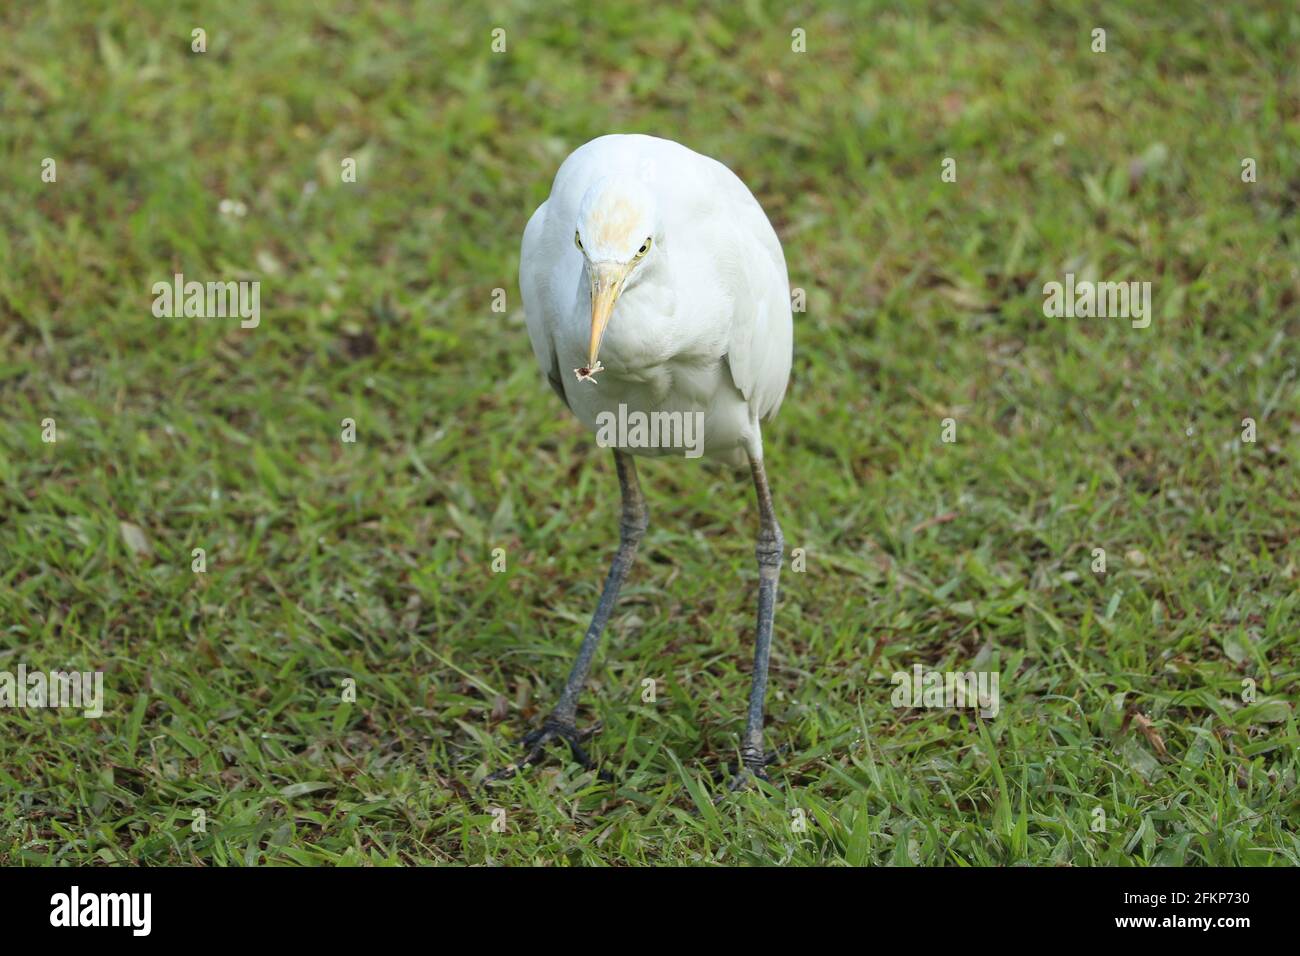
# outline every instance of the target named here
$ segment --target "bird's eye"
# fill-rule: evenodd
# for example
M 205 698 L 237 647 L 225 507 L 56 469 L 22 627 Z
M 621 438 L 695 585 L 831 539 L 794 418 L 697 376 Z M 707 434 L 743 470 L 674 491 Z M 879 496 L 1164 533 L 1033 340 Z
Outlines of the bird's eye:
M 574 241 L 576 246 L 580 251 L 584 249 L 580 238 L 579 232 L 575 230 Z
M 648 237 L 638 250 L 636 257 L 639 258 L 647 254 L 651 247 L 652 242 L 652 238 Z

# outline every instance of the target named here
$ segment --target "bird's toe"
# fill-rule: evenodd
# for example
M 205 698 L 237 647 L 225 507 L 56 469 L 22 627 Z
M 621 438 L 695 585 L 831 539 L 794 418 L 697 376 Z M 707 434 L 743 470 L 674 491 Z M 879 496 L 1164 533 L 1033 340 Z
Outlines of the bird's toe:
M 561 739 L 568 745 L 575 761 L 588 771 L 596 765 L 582 746 L 582 742 L 588 739 L 600 728 L 600 723 L 582 731 L 571 721 L 551 716 L 544 720 L 542 726 L 526 734 L 520 742 L 520 746 L 525 752 L 523 759 L 487 776 L 483 783 L 494 782 L 512 777 L 520 770 L 538 762 L 543 758 L 546 746 L 556 739 Z M 602 779 L 610 779 L 607 774 L 601 773 Z

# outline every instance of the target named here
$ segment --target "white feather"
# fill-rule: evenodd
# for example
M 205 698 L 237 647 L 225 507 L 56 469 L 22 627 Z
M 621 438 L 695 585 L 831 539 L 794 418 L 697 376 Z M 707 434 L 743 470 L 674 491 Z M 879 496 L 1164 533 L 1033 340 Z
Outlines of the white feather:
M 704 416 L 705 453 L 739 463 L 762 454 L 759 421 L 774 416 L 787 388 L 792 356 L 792 320 L 787 272 L 782 247 L 764 212 L 745 185 L 725 166 L 669 140 L 640 135 L 609 135 L 589 142 L 570 155 L 557 172 L 549 198 L 534 212 L 525 229 L 521 253 L 520 285 L 533 352 L 548 381 L 579 419 L 594 431 L 599 413 L 619 410 L 701 412 Z M 591 326 L 588 262 L 615 257 L 620 240 L 632 250 L 644 240 L 637 230 L 655 232 L 652 249 L 634 269 L 618 299 L 601 345 L 598 384 L 579 381 L 573 370 L 586 365 Z M 613 217 L 603 193 L 610 181 L 641 184 L 623 192 L 639 198 Z M 681 454 L 677 449 L 628 448 L 639 455 Z M 581 225 L 590 234 L 582 252 L 573 240 Z M 651 219 L 640 215 L 647 203 L 653 206 Z

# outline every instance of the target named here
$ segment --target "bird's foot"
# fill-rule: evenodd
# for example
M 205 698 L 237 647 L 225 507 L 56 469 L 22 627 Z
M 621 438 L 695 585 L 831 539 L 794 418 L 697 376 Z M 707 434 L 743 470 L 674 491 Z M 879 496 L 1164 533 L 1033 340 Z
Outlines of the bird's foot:
M 762 787 L 761 782 L 772 787 L 773 783 L 765 768 L 776 761 L 777 753 L 766 754 L 748 750 L 743 756 L 740 771 L 731 777 L 725 790 L 719 793 L 714 802 L 717 803 L 731 793 L 756 789 L 761 791 Z M 726 766 L 715 780 L 719 780 L 726 775 Z
M 771 779 L 767 773 L 761 769 L 756 770 L 746 767 L 743 771 L 733 776 L 729 782 L 725 793 L 719 795 L 717 800 L 721 800 L 727 793 L 731 793 L 761 789 L 760 782 L 771 784 Z
M 574 759 L 585 769 L 592 769 L 593 763 L 581 745 L 599 729 L 599 724 L 585 731 L 580 731 L 573 722 L 551 716 L 543 721 L 542 727 L 529 733 L 522 741 L 522 745 L 528 752 L 524 761 L 525 765 L 535 762 L 539 759 L 546 745 L 556 739 L 562 739 L 569 744 Z
M 561 739 L 568 743 L 574 759 L 586 770 L 593 769 L 595 765 L 581 745 L 585 741 L 600 729 L 599 723 L 588 730 L 580 731 L 573 722 L 552 715 L 547 717 L 540 728 L 529 733 L 523 738 L 521 745 L 525 750 L 525 757 L 518 763 L 512 763 L 484 778 L 484 784 L 511 778 L 520 770 L 540 761 L 547 744 L 556 739 Z M 602 779 L 607 779 L 607 775 L 601 772 Z

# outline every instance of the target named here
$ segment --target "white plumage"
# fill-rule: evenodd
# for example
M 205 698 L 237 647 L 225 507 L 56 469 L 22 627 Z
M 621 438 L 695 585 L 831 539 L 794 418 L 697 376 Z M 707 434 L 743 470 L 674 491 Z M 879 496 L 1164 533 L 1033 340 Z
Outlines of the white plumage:
M 760 206 L 742 182 L 723 165 L 671 141 L 642 135 L 609 135 L 580 147 L 560 166 L 549 197 L 530 218 L 521 246 L 520 283 L 533 352 L 550 384 L 602 444 L 603 421 L 653 418 L 692 422 L 692 451 L 750 466 L 760 515 L 756 554 L 759 570 L 754 669 L 740 753 L 744 771 L 732 780 L 733 788 L 765 776 L 764 703 L 783 541 L 764 468 L 760 421 L 776 413 L 786 390 L 792 360 L 792 320 L 786 267 L 780 242 Z M 649 522 L 632 455 L 682 454 L 674 442 L 648 445 L 617 434 L 612 444 L 622 497 L 619 548 L 560 700 L 539 728 L 525 737 L 525 766 L 539 759 L 548 740 L 564 739 L 582 765 L 592 766 L 576 723 L 578 703 L 601 635 Z M 508 778 L 518 768 L 512 764 L 488 779 Z
M 747 452 L 761 458 L 759 421 L 775 414 L 785 393 L 791 365 L 792 322 L 786 265 L 781 245 L 764 212 L 745 185 L 724 165 L 668 140 L 642 135 L 605 135 L 573 151 L 557 172 L 549 198 L 532 214 L 523 237 L 519 282 L 534 354 L 551 385 L 583 423 L 594 430 L 599 412 L 617 413 L 620 402 L 630 411 L 704 412 L 705 453 L 741 464 Z M 592 331 L 592 265 L 631 264 L 600 344 L 598 382 L 580 381 L 573 369 L 588 366 Z M 681 454 L 677 449 L 628 448 L 634 454 Z M 647 237 L 654 239 L 647 254 L 637 261 L 634 255 Z M 577 248 L 574 233 L 580 234 L 585 250 Z

